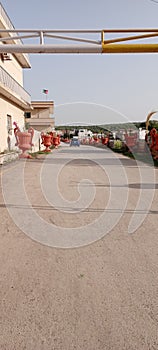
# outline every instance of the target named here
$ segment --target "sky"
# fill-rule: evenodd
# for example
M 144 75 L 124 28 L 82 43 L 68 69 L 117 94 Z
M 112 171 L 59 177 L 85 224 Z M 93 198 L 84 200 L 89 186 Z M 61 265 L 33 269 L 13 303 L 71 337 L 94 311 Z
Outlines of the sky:
M 43 89 L 48 89 L 49 93 L 47 98 L 54 101 L 55 107 L 54 117 L 56 125 L 70 124 L 95 124 L 118 123 L 130 121 L 145 121 L 148 113 L 153 110 L 158 110 L 158 53 L 156 54 L 81 54 L 83 55 L 65 54 L 29 54 L 32 69 L 24 69 L 24 87 L 31 95 L 32 100 L 45 100 L 46 96 L 42 93 Z M 1 2 L 16 29 L 86 29 L 153 28 L 157 28 L 158 8 L 158 4 L 152 0 L 57 0 L 49 0 L 45 1 L 29 0 L 25 1 L 17 0 L 3 0 Z M 158 119 L 158 113 L 156 113 L 154 119 Z

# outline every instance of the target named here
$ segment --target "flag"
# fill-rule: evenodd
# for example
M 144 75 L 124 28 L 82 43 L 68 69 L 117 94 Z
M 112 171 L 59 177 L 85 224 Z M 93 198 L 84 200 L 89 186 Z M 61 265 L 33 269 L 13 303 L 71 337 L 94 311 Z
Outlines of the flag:
M 47 89 L 43 89 L 43 93 L 46 94 L 48 94 L 48 90 Z

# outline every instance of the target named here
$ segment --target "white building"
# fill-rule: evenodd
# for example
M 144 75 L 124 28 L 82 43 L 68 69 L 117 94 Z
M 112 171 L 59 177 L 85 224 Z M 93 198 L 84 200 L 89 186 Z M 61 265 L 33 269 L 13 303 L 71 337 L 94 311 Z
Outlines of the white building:
M 146 129 L 140 128 L 139 129 L 139 139 L 141 140 L 145 140 L 146 133 Z
M 28 55 L 20 53 L 14 54 L 0 54 L 0 152 L 7 150 L 14 147 L 15 141 L 13 133 L 13 122 L 15 121 L 19 126 L 22 130 L 24 126 L 24 113 L 30 108 L 31 104 L 31 97 L 28 92 L 24 90 L 23 83 L 23 68 L 31 68 L 29 60 Z M 4 9 L 0 3 L 0 29 L 15 29 L 10 19 Z M 22 40 L 18 39 L 19 40 L 12 39 L 13 34 L 7 34 L 11 38 L 9 43 L 17 43 Z M 3 44 L 2 41 L 0 44 Z
M 79 129 L 78 135 L 79 139 L 89 138 L 93 136 L 93 134 L 90 130 L 84 129 Z

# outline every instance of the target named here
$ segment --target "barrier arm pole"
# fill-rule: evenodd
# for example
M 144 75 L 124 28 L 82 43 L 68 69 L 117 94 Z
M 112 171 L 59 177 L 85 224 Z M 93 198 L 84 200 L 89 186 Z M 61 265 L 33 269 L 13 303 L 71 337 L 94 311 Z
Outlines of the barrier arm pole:
M 32 30 L 0 29 L 0 53 L 26 53 L 28 54 L 33 53 L 44 54 L 42 53 L 59 54 L 117 54 L 130 53 L 158 53 L 158 42 L 156 43 L 155 39 L 158 38 L 158 29 L 124 29 L 90 30 L 37 30 L 39 29 Z M 22 42 L 21 39 L 28 39 L 30 38 L 39 39 L 39 43 L 35 44 L 27 44 Z M 48 44 L 45 43 L 45 38 L 52 39 L 52 43 Z M 63 41 L 69 41 L 74 43 L 63 44 Z M 116 36 L 111 39 L 107 39 L 112 35 Z M 98 39 L 96 39 L 96 35 L 100 35 Z M 152 37 L 155 41 L 151 42 Z M 80 39 L 79 34 L 83 36 Z M 147 38 L 148 42 L 144 42 Z M 87 38 L 84 38 L 86 34 Z

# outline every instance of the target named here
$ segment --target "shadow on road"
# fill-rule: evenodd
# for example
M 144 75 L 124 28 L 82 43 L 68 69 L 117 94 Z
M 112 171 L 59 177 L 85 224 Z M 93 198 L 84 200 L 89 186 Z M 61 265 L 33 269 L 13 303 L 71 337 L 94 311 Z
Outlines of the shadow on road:
M 98 183 L 89 183 L 83 184 L 85 183 L 80 183 L 80 186 L 83 187 L 112 187 L 125 188 L 142 189 L 158 189 L 158 184 L 152 183 L 132 183 L 121 185 L 106 184 Z M 72 181 L 72 185 L 69 185 L 72 187 L 76 187 L 77 184 L 78 186 L 78 182 L 76 181 Z
M 146 167 L 146 164 L 141 163 L 141 165 L 137 165 L 137 162 L 133 159 L 114 158 L 98 158 L 98 162 L 97 163 L 97 159 L 91 159 L 91 160 L 87 158 L 75 159 L 69 158 L 51 157 L 53 158 L 48 158 L 32 159 L 26 162 L 29 164 L 30 163 L 44 163 L 52 165 L 59 164 L 65 164 L 65 166 L 69 165 L 70 162 L 72 164 L 70 165 L 85 166 L 90 165 L 94 167 L 96 166 L 103 165 L 117 166 L 120 167 L 120 166 L 133 167 L 137 168 L 141 166 L 141 169 L 143 166 Z
M 149 210 L 149 211 L 142 209 L 136 210 L 135 208 L 133 209 L 123 209 L 123 210 L 119 208 L 90 208 L 92 207 L 86 208 L 76 208 L 72 207 L 72 208 L 61 207 L 57 207 L 41 205 L 25 205 L 7 204 L 1 203 L 0 206 L 0 208 L 9 208 L 25 210 L 32 210 L 32 209 L 36 210 L 47 211 L 63 211 L 69 213 L 76 211 L 85 213 L 85 212 L 101 213 L 105 212 L 110 213 L 114 213 L 131 214 L 135 213 L 136 214 L 147 214 L 145 213 L 152 214 L 158 214 L 158 210 Z

